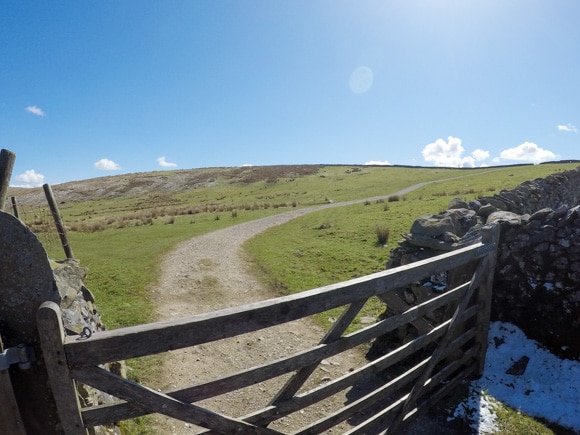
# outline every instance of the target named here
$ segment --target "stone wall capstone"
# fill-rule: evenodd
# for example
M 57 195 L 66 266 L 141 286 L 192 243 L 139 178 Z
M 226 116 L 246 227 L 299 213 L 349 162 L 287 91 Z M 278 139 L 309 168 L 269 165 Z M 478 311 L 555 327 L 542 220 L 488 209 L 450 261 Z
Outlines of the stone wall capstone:
M 493 223 L 500 225 L 500 237 L 497 266 L 495 271 L 492 301 L 492 320 L 499 320 L 513 323 L 519 327 L 531 338 L 536 340 L 558 356 L 571 359 L 580 359 L 580 342 L 578 338 L 580 319 L 580 167 L 574 170 L 558 173 L 545 178 L 528 181 L 509 191 L 505 190 L 494 196 L 483 197 L 467 202 L 460 199 L 453 200 L 448 209 L 441 213 L 417 219 L 398 247 L 392 251 L 386 268 L 394 267 L 423 259 L 479 241 L 481 226 Z

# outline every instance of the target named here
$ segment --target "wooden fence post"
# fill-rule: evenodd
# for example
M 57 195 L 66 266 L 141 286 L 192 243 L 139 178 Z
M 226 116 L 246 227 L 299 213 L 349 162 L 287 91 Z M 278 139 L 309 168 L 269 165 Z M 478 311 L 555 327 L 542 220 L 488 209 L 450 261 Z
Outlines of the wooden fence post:
M 16 198 L 12 196 L 11 199 L 12 206 L 13 210 L 13 213 L 16 218 L 19 218 L 18 208 L 17 205 Z
M 26 432 L 30 434 L 58 434 L 59 418 L 53 396 L 48 384 L 48 374 L 42 358 L 39 335 L 35 318 L 36 311 L 42 303 L 49 300 L 59 303 L 60 297 L 47 255 L 37 237 L 18 219 L 8 213 L 0 211 L 0 322 L 2 329 L 4 345 L 10 349 L 23 344 L 33 349 L 37 360 L 24 370 L 14 366 L 9 368 L 10 379 Z M 0 406 L 5 406 L 3 400 Z M 0 427 L 0 433 L 4 433 Z
M 58 207 L 51 188 L 49 184 L 44 184 L 43 187 L 56 227 L 67 259 L 75 259 L 67 237 L 65 227 L 62 220 Z
M 61 314 L 59 306 L 53 302 L 45 302 L 40 307 L 36 315 L 41 341 L 41 345 L 50 383 L 54 396 L 59 414 L 62 427 L 66 435 L 86 435 L 87 432 L 83 425 L 77 391 L 67 363 L 63 345 L 65 336 Z
M 9 185 L 13 167 L 15 159 L 15 154 L 8 150 L 2 149 L 0 152 L 0 211 L 4 208 L 7 192 Z
M 489 253 L 485 259 L 487 272 L 478 290 L 478 302 L 482 307 L 479 311 L 477 318 L 478 330 L 476 338 L 480 348 L 477 365 L 474 376 L 480 377 L 483 373 L 488 344 L 488 335 L 490 320 L 491 308 L 492 290 L 497 258 L 497 254 L 500 236 L 500 227 L 498 223 L 493 225 L 485 226 L 482 231 L 482 242 L 486 244 L 494 243 L 495 247 L 494 251 Z

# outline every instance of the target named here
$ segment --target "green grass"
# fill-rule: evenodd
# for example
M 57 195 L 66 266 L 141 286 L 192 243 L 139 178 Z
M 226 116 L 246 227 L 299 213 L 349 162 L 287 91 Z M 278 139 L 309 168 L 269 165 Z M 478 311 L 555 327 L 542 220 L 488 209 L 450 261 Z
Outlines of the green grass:
M 293 293 L 361 276 L 383 270 L 391 249 L 395 248 L 401 239 L 401 235 L 408 232 L 413 221 L 421 215 L 438 213 L 446 209 L 452 199 L 458 197 L 468 201 L 482 196 L 491 195 L 501 189 L 511 189 L 527 179 L 548 175 L 562 167 L 551 165 L 530 167 L 490 168 L 486 171 L 462 172 L 453 179 L 430 184 L 407 194 L 393 202 L 373 201 L 314 212 L 283 225 L 272 228 L 249 241 L 246 246 L 266 280 L 284 293 Z M 376 227 L 388 229 L 390 235 L 387 246 L 377 244 Z M 399 185 L 390 191 L 400 190 Z
M 154 308 L 147 295 L 158 279 L 160 259 L 178 243 L 200 234 L 253 219 L 306 206 L 386 195 L 423 181 L 446 180 L 428 185 L 391 201 L 373 201 L 315 212 L 260 234 L 246 245 L 260 275 L 278 294 L 289 294 L 384 270 L 389 254 L 417 216 L 441 212 L 455 196 L 468 200 L 513 188 L 524 181 L 547 176 L 551 173 L 574 168 L 578 165 L 540 165 L 470 170 L 445 169 L 357 167 L 322 167 L 317 172 L 301 176 L 271 176 L 265 180 L 237 181 L 217 170 L 211 173 L 215 178 L 211 186 L 173 192 L 158 192 L 137 198 L 87 198 L 82 201 L 68 201 L 60 206 L 64 221 L 68 225 L 99 221 L 106 223 L 102 231 L 91 232 L 69 231 L 68 235 L 76 258 L 90 271 L 84 283 L 95 293 L 97 304 L 109 329 L 154 321 Z M 131 376 L 136 380 L 153 379 L 158 363 L 153 357 L 136 362 Z M 362 315 L 376 316 L 384 309 L 376 299 L 367 304 Z M 377 227 L 389 230 L 389 238 L 386 247 L 377 243 Z M 53 258 L 63 258 L 62 249 L 51 243 L 48 254 Z M 318 317 L 318 321 L 324 325 L 339 313 L 331 312 Z M 143 431 L 144 423 L 134 422 L 140 429 L 130 429 L 128 433 Z M 149 220 L 147 225 L 141 224 L 146 216 Z
M 167 224 L 167 218 L 158 218 L 153 220 L 153 224 L 142 226 L 129 226 L 121 228 L 109 228 L 102 231 L 89 233 L 69 231 L 68 236 L 75 258 L 80 260 L 81 265 L 90 269 L 84 284 L 95 294 L 98 306 L 109 329 L 145 323 L 153 321 L 154 309 L 148 297 L 148 292 L 155 284 L 159 274 L 159 262 L 163 255 L 179 243 L 197 235 L 254 219 L 263 216 L 264 212 L 250 212 L 242 213 L 235 217 L 225 214 L 218 220 L 211 214 L 175 217 L 172 224 Z M 62 249 L 52 242 L 48 252 L 50 257 L 58 259 L 63 257 Z

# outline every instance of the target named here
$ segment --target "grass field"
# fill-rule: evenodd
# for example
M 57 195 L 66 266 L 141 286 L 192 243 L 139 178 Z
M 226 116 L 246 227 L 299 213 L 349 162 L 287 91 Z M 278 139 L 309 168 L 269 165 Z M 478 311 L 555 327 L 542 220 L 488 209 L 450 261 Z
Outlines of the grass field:
M 122 191 L 109 187 L 110 196 L 101 190 L 87 190 L 82 200 L 62 200 L 55 188 L 75 256 L 90 271 L 85 283 L 93 292 L 108 329 L 154 321 L 154 309 L 148 298 L 148 291 L 155 286 L 161 257 L 178 243 L 194 236 L 227 226 L 300 207 L 387 195 L 421 182 L 433 182 L 406 195 L 388 200 L 376 200 L 315 212 L 263 233 L 248 243 L 247 248 L 261 277 L 278 294 L 288 294 L 364 275 L 384 269 L 390 250 L 396 246 L 401 234 L 408 232 L 413 220 L 422 215 L 441 212 L 455 196 L 467 200 L 513 188 L 524 181 L 575 168 L 575 164 L 502 167 L 462 170 L 457 169 L 341 166 L 315 166 L 303 171 L 282 167 L 268 171 L 256 168 L 203 170 L 189 190 L 175 182 L 171 188 L 142 189 L 138 196 L 127 187 Z M 377 316 L 382 310 L 381 304 L 375 301 L 368 304 L 362 315 Z M 46 244 L 50 257 L 58 259 L 64 257 L 57 243 Z M 133 376 L 150 376 L 154 366 L 137 368 Z M 160 173 L 156 176 L 167 178 L 170 187 L 172 177 L 183 176 L 182 171 Z M 378 242 L 378 229 L 389 233 L 385 245 Z M 322 316 L 319 320 L 323 324 L 329 316 Z M 31 226 L 42 224 L 33 220 Z

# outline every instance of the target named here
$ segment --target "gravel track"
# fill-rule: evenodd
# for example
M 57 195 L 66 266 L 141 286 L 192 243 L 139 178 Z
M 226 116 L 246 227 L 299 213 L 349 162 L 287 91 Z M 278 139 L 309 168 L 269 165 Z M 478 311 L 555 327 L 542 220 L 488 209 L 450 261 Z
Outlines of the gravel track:
M 244 223 L 193 238 L 179 245 L 163 259 L 159 284 L 151 293 L 156 306 L 158 320 L 171 320 L 186 316 L 268 299 L 277 296 L 271 289 L 265 287 L 252 275 L 249 261 L 242 249 L 244 242 L 270 227 L 282 224 L 305 214 L 327 208 L 347 205 L 389 197 L 390 195 L 300 209 Z M 154 388 L 164 391 L 175 389 L 212 379 L 288 355 L 317 344 L 326 332 L 307 318 L 252 333 L 195 347 L 166 353 Z M 199 403 L 217 412 L 236 417 L 242 416 L 267 404 L 288 378 L 284 377 L 257 384 L 251 387 Z M 273 422 L 269 427 L 285 433 L 292 432 L 342 406 L 349 399 L 344 392 L 299 413 Z M 361 351 L 355 349 L 324 361 L 316 370 L 306 386 L 310 388 L 342 375 L 366 363 Z M 200 431 L 199 427 L 162 416 L 156 416 L 153 431 L 159 434 L 192 434 Z M 326 433 L 343 433 L 352 427 L 346 422 Z M 420 183 L 391 195 L 403 195 L 428 183 Z

